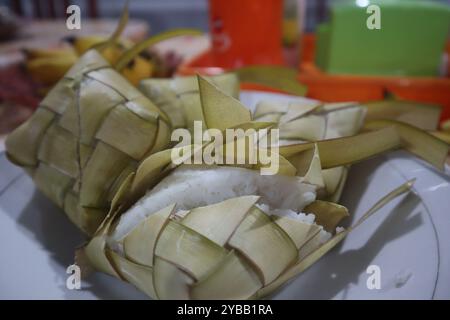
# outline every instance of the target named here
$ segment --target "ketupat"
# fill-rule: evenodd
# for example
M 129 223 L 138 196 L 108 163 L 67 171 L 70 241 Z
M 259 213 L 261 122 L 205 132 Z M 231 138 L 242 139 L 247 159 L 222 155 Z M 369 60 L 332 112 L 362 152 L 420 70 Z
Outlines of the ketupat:
M 286 191 L 284 199 L 274 196 L 272 192 L 258 196 L 239 196 L 235 194 L 231 198 L 203 207 L 185 207 L 194 196 L 209 198 L 214 203 L 217 199 L 217 191 L 226 186 L 221 192 L 231 193 L 235 186 L 230 180 L 237 179 L 248 181 L 248 177 L 261 178 L 258 174 L 242 168 L 211 167 L 207 169 L 181 167 L 155 188 L 143 200 L 154 207 L 163 207 L 152 212 L 148 206 L 139 203 L 122 216 L 118 224 L 110 217 L 84 250 L 85 254 L 95 268 L 130 282 L 152 297 L 162 298 L 239 299 L 264 296 L 274 290 L 321 255 L 323 250 L 331 247 L 345 235 L 340 233 L 327 243 L 328 233 L 324 232 L 322 226 L 326 226 L 327 232 L 333 233 L 340 220 L 349 214 L 344 207 L 329 202 L 317 201 L 308 196 L 303 203 L 297 201 L 297 195 L 311 193 L 311 189 L 292 176 L 288 182 L 281 177 L 266 177 L 266 182 L 260 182 L 259 188 L 274 192 L 281 184 L 292 192 L 291 204 L 297 208 L 304 207 L 304 212 L 314 212 L 320 225 L 314 224 L 312 216 L 297 215 L 289 209 L 269 211 L 267 206 L 255 204 L 262 198 L 273 205 L 275 200 L 284 206 L 289 195 Z M 175 192 L 182 183 L 192 188 L 207 188 L 210 194 L 181 194 Z M 172 195 L 180 206 L 175 211 L 175 204 L 164 207 Z M 132 184 L 130 179 L 122 189 L 125 195 Z M 148 214 L 141 216 L 138 211 L 144 209 Z M 115 204 L 122 203 L 119 195 Z M 234 170 L 234 177 L 229 179 Z M 404 192 L 409 187 L 403 186 Z M 182 201 L 183 196 L 188 200 Z
M 239 299 L 260 298 L 270 294 L 313 263 L 340 241 L 353 227 L 346 230 L 335 227 L 348 215 L 346 208 L 332 203 L 315 201 L 303 210 L 314 215 L 296 214 L 289 210 L 269 210 L 267 206 L 256 204 L 262 197 L 255 195 L 228 198 L 220 202 L 186 210 L 176 210 L 175 203 L 140 218 L 132 209 L 116 224 L 114 216 L 121 211 L 113 211 L 88 245 L 77 252 L 77 262 L 82 268 L 91 267 L 131 283 L 151 297 L 162 299 Z M 412 181 L 392 192 L 363 217 L 365 219 L 390 199 L 409 190 Z M 123 184 L 122 193 L 117 195 L 115 204 L 120 205 L 122 195 L 126 194 L 132 179 Z M 134 213 L 135 225 L 123 227 L 125 217 Z M 122 227 L 129 233 L 116 232 Z
M 256 173 L 260 166 L 177 166 L 173 164 L 170 149 L 163 150 L 167 145 L 171 122 L 182 127 L 191 122 L 173 121 L 179 109 L 167 109 L 170 119 L 125 80 L 95 51 L 89 51 L 44 100 L 31 120 L 10 135 L 7 144 L 9 158 L 30 173 L 41 190 L 66 211 L 72 221 L 89 234 L 99 227 L 88 244 L 78 252 L 78 260 L 84 273 L 88 263 L 95 268 L 132 283 L 150 296 L 160 298 L 257 298 L 265 296 L 308 267 L 340 241 L 353 228 L 335 230 L 340 221 L 348 215 L 347 209 L 337 204 L 315 198 L 330 196 L 335 200 L 343 185 L 342 172 L 332 170 L 402 146 L 440 168 L 449 146 L 412 127 L 392 121 L 374 121 L 366 124 L 365 130 L 375 130 L 353 136 L 360 127 L 361 109 L 335 105 L 298 107 L 259 115 L 257 123 L 242 105 L 200 77 L 199 83 L 188 80 L 194 92 L 196 115 L 191 120 L 203 120 L 206 128 L 223 130 L 230 127 L 263 128 L 274 125 L 266 121 L 279 123 L 283 138 L 290 138 L 290 143 L 280 148 L 280 171 L 277 175 L 264 177 Z M 296 94 L 302 94 L 305 90 L 297 83 L 295 71 L 272 67 L 249 67 L 236 71 L 241 80 L 273 85 Z M 409 190 L 412 182 L 408 182 L 377 203 L 355 226 L 392 198 Z M 127 53 L 117 64 L 116 70 L 123 70 L 140 50 L 156 39 L 150 39 Z M 235 79 L 230 75 L 218 76 L 234 80 L 226 83 L 230 93 L 237 95 Z M 332 173 L 328 183 L 326 176 L 329 169 Z M 204 191 L 198 195 L 191 190 Z
M 187 34 L 198 34 L 198 31 L 184 29 L 167 32 L 151 37 L 123 52 L 115 65 L 111 66 L 101 54 L 115 46 L 128 20 L 128 9 L 126 5 L 116 29 L 109 39 L 95 44 L 93 48 L 85 53 L 58 83 L 48 93 L 33 116 L 26 122 L 9 135 L 6 142 L 7 154 L 11 161 L 22 167 L 31 175 L 39 189 L 66 212 L 71 221 L 87 234 L 92 235 L 106 215 L 113 195 L 126 175 L 135 170 L 140 160 L 152 153 L 166 148 L 170 144 L 171 123 L 166 115 L 119 73 L 147 46 L 172 37 Z
M 67 213 L 70 219 L 81 229 L 88 234 L 92 234 L 108 212 L 110 200 L 124 178 L 135 170 L 140 160 L 152 153 L 161 150 L 168 145 L 170 137 L 170 126 L 168 118 L 149 100 L 111 67 L 95 50 L 91 50 L 81 57 L 65 76 L 46 96 L 33 116 L 9 135 L 6 141 L 7 155 L 12 162 L 23 167 L 31 175 L 39 189 Z
M 448 154 L 448 139 L 439 132 L 433 132 L 434 137 L 424 130 L 432 130 L 438 126 L 440 110 L 437 106 L 424 105 L 402 101 L 391 100 L 361 105 L 354 103 L 329 103 L 323 104 L 312 102 L 285 103 L 261 102 L 256 108 L 254 118 L 259 121 L 275 121 L 280 131 L 280 153 L 289 160 L 295 162 L 295 155 L 294 148 L 301 152 L 315 141 L 319 141 L 318 146 L 321 157 L 322 173 L 327 192 L 321 196 L 325 199 L 334 202 L 339 200 L 346 178 L 348 170 L 348 166 L 335 167 L 336 161 L 340 161 L 344 164 L 348 164 L 348 160 L 344 159 L 346 155 L 360 151 L 361 160 L 365 158 L 363 149 L 377 149 L 387 151 L 401 146 L 408 151 L 429 163 L 440 170 L 444 170 L 444 164 Z M 365 131 L 393 127 L 397 133 L 398 141 L 391 140 L 392 135 L 385 131 L 386 138 L 379 134 L 373 136 L 368 132 L 360 137 L 350 137 L 360 131 L 362 125 Z M 333 141 L 333 138 L 348 137 L 339 141 Z M 364 125 L 364 117 L 367 113 L 367 118 Z
M 193 130 L 193 121 L 204 121 L 202 111 L 197 78 L 194 76 L 189 76 L 185 77 L 176 77 L 172 79 L 145 79 L 139 84 L 139 89 L 148 97 L 163 111 L 167 114 L 171 121 L 173 128 L 187 128 Z M 232 73 L 228 73 L 206 78 L 220 88 L 225 93 L 235 98 L 239 98 L 239 81 L 236 75 Z
M 289 145 L 350 136 L 354 135 L 359 132 L 363 124 L 366 108 L 354 103 L 349 103 L 323 104 L 317 101 L 302 102 L 298 101 L 284 102 L 273 102 L 263 101 L 257 104 L 254 114 L 254 121 L 272 121 L 278 124 L 276 126 L 280 131 L 280 145 Z M 321 195 L 322 198 L 335 202 L 339 200 L 345 183 L 349 167 L 343 166 L 325 169 L 322 172 L 325 188 Z
M 243 299 L 264 297 L 307 268 L 344 238 L 347 234 L 387 202 L 409 190 L 413 181 L 407 182 L 376 203 L 354 226 L 347 229 L 336 229 L 342 219 L 349 215 L 346 208 L 331 202 L 315 200 L 316 194 L 323 186 L 312 183 L 322 174 L 321 165 L 317 166 L 317 161 L 327 169 L 352 163 L 402 146 L 402 138 L 395 126 L 381 126 L 379 130 L 339 139 L 324 140 L 316 142 L 288 145 L 280 149 L 281 158 L 291 162 L 291 170 L 272 176 L 262 176 L 252 167 L 173 165 L 170 150 L 161 151 L 144 160 L 134 174 L 129 175 L 115 195 L 110 213 L 89 243 L 77 252 L 77 262 L 85 271 L 93 268 L 131 283 L 151 297 L 165 299 Z M 200 78 L 200 90 L 202 105 L 208 128 L 220 127 L 222 119 L 210 113 L 223 114 L 221 108 L 233 108 L 226 120 L 230 127 L 245 126 L 249 119 L 245 112 L 239 112 L 240 105 L 230 98 L 225 102 L 224 95 Z M 446 150 L 439 148 L 437 152 L 442 155 L 448 151 L 448 145 Z M 436 142 L 432 136 L 421 139 Z M 318 156 L 311 158 L 310 149 Z
M 164 111 L 166 112 L 171 119 L 174 128 L 187 128 L 192 131 L 194 121 L 204 121 L 201 111 L 197 80 L 195 76 L 185 76 L 172 79 L 160 79 L 152 78 L 142 80 L 139 85 L 139 89 Z M 226 94 L 238 99 L 239 97 L 239 88 L 241 83 L 249 83 L 281 91 L 295 95 L 303 95 L 306 90 L 297 80 L 295 71 L 289 68 L 278 66 L 252 66 L 239 68 L 227 73 L 214 76 L 204 77 L 217 86 Z

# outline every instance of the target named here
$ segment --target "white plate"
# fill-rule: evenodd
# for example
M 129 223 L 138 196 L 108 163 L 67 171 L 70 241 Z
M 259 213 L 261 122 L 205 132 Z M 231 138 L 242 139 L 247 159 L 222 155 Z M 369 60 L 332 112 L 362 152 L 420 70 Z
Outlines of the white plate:
M 355 165 L 351 168 L 342 201 L 350 210 L 353 222 L 377 200 L 392 189 L 413 177 L 417 178 L 413 193 L 395 200 L 350 234 L 343 242 L 272 298 L 281 299 L 450 299 L 450 188 L 448 176 L 439 173 L 420 161 L 402 152 L 396 152 L 387 156 L 383 156 Z M 0 154 L 0 299 L 141 299 L 147 297 L 132 286 L 103 274 L 98 273 L 83 281 L 81 290 L 69 290 L 66 286 L 66 269 L 73 261 L 73 250 L 85 240 L 58 208 L 36 190 L 31 180 L 24 172 L 7 161 L 5 155 Z M 264 99 L 282 100 L 294 98 L 282 95 L 251 92 L 244 92 L 241 99 L 251 108 L 257 100 Z M 368 289 L 367 282 L 369 275 L 366 271 L 370 265 L 377 265 L 381 272 L 381 289 Z

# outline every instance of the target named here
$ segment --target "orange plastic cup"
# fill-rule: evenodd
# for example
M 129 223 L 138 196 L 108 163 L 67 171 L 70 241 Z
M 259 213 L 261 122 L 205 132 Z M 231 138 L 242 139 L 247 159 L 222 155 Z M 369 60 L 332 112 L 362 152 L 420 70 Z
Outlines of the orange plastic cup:
M 265 64 L 283 64 L 282 51 L 282 20 L 283 0 L 209 0 L 210 22 L 210 30 L 212 41 L 212 60 L 213 66 L 225 68 L 234 68 L 246 65 Z

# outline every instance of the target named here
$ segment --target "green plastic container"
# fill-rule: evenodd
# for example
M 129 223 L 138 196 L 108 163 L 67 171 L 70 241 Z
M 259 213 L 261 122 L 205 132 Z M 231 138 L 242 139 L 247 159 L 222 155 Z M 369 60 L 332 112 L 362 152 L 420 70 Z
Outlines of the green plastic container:
M 324 71 L 334 74 L 417 76 L 437 76 L 448 35 L 450 27 L 450 5 L 446 4 L 422 0 L 356 0 L 352 1 L 343 1 L 333 4 L 331 8 L 331 18 L 329 22 L 318 27 L 317 34 L 316 64 Z M 379 5 L 381 16 L 381 29 L 370 30 L 367 26 L 367 20 L 371 14 L 366 12 L 367 5 Z

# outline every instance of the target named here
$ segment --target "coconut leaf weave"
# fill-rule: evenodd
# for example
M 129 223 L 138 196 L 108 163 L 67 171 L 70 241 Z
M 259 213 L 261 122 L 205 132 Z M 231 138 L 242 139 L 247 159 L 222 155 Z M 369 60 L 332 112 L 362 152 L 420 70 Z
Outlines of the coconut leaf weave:
M 33 179 L 40 190 L 67 213 L 69 218 L 86 233 L 91 234 L 96 230 L 108 211 L 111 199 L 124 178 L 136 168 L 141 159 L 166 147 L 170 137 L 170 126 L 167 117 L 157 107 L 110 66 L 94 49 L 83 55 L 80 59 L 47 95 L 31 118 L 10 134 L 6 141 L 7 153 L 10 160 L 25 169 Z

